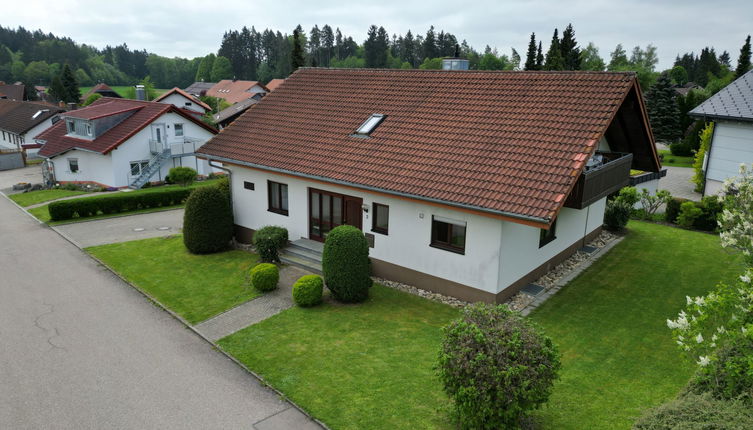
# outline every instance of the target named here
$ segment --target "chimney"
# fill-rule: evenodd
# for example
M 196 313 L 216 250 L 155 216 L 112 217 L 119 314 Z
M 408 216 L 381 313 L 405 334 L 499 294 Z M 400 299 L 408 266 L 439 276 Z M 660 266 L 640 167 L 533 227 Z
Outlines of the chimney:
M 135 89 L 136 100 L 145 101 L 146 101 L 146 91 L 144 85 L 137 85 L 136 84 Z
M 67 102 L 68 110 L 73 111 L 71 110 L 76 110 L 78 106 L 77 107 L 77 103 L 73 102 L 69 102 L 68 104 Z

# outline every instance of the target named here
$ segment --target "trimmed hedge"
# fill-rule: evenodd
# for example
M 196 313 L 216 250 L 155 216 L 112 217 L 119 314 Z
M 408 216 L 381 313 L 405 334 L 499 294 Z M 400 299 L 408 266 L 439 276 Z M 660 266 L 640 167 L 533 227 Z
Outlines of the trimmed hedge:
M 370 264 L 368 243 L 362 231 L 351 225 L 342 225 L 331 230 L 325 241 L 322 258 L 322 268 L 327 287 L 331 291 L 334 298 L 340 302 L 349 303 L 363 302 L 368 298 L 369 288 L 373 285 L 370 276 Z
M 279 271 L 276 265 L 269 263 L 260 263 L 252 268 L 250 272 L 251 283 L 253 287 L 260 291 L 264 292 L 271 291 L 277 288 L 277 285 L 279 281 Z
M 188 188 L 170 188 L 163 190 L 157 190 L 146 193 L 121 193 L 101 196 L 89 197 L 53 202 L 49 204 L 48 209 L 52 221 L 56 221 L 72 219 L 77 217 L 81 218 L 94 216 L 100 214 L 112 214 L 150 208 L 169 206 L 181 204 L 186 200 L 193 190 Z
M 265 226 L 256 231 L 253 236 L 253 243 L 257 252 L 263 261 L 268 262 L 279 262 L 278 250 L 286 246 L 288 239 L 288 231 L 284 227 L 274 226 Z
M 323 290 L 323 281 L 321 277 L 317 275 L 305 275 L 298 279 L 293 286 L 292 291 L 292 296 L 293 300 L 298 306 L 305 307 L 313 306 L 321 303 Z
M 669 200 L 666 206 L 665 216 L 666 221 L 673 223 L 675 223 L 678 215 L 679 215 L 680 209 L 681 204 L 690 200 L 678 197 L 674 197 L 670 200 Z
M 197 176 L 197 171 L 189 167 L 182 166 L 171 168 L 168 173 L 168 177 L 175 183 L 179 184 L 182 186 L 187 186 L 191 184 L 196 180 Z
M 187 200 L 184 214 L 183 231 L 183 240 L 186 247 L 192 254 L 204 254 L 218 252 L 227 249 L 233 236 L 233 219 L 232 208 L 226 195 L 215 186 L 199 187 L 193 191 Z
M 607 202 L 604 217 L 604 224 L 609 231 L 619 231 L 627 225 L 632 211 L 632 207 L 630 204 L 618 199 Z
M 706 196 L 699 202 L 697 202 L 686 199 L 675 197 L 668 201 L 665 213 L 665 217 L 666 221 L 679 224 L 678 217 L 680 215 L 682 203 L 692 202 L 695 207 L 701 210 L 701 213 L 692 218 L 692 225 L 687 225 L 684 227 L 705 231 L 715 231 L 718 227 L 717 220 L 720 214 L 723 210 L 723 203 L 719 201 L 716 196 Z M 686 213 L 691 209 L 687 208 Z

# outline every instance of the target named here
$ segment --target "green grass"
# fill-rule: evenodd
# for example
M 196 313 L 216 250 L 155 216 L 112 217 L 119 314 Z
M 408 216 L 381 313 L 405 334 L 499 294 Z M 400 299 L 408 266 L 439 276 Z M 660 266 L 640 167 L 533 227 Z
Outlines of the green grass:
M 184 207 L 184 203 L 179 205 L 169 206 L 153 208 L 141 209 L 135 211 L 123 212 L 112 214 L 101 214 L 96 216 L 57 221 L 51 221 L 49 212 L 48 205 L 41 206 L 27 211 L 41 221 L 50 225 L 56 225 L 110 218 L 126 215 L 132 215 L 156 212 Z M 167 185 L 165 186 L 154 187 L 131 191 L 129 192 L 139 194 L 146 193 L 150 193 L 165 189 L 167 187 L 177 187 L 177 185 Z M 188 187 L 194 188 L 216 184 L 216 180 L 204 180 L 206 181 L 195 182 Z M 109 193 L 103 193 L 101 197 L 108 197 L 121 194 L 118 192 L 113 192 Z
M 125 98 L 126 97 L 131 86 L 110 86 L 114 91 L 120 95 Z M 89 92 L 93 88 L 91 85 L 86 87 L 80 87 L 80 92 L 82 96 Z M 170 89 L 155 89 L 156 95 L 161 95 Z
M 218 344 L 298 404 L 334 429 L 398 429 L 449 428 L 444 408 L 448 401 L 433 370 L 441 338 L 440 328 L 458 315 L 458 311 L 450 307 L 375 284 L 371 291 L 369 300 L 362 305 L 340 305 L 326 304 L 313 308 L 292 308 L 223 339 Z
M 172 236 L 164 238 L 155 238 L 86 248 L 86 251 L 98 258 L 119 274 L 192 324 L 200 322 L 242 303 L 257 297 L 260 293 L 251 287 L 248 281 L 247 272 L 258 260 L 258 256 L 244 251 L 235 250 L 206 255 L 193 255 L 186 250 L 181 236 Z
M 666 319 L 675 317 L 685 304 L 685 297 L 704 294 L 721 280 L 732 280 L 743 271 L 740 259 L 720 248 L 718 236 L 641 222 L 631 221 L 627 238 L 531 315 L 555 341 L 563 355 L 561 377 L 548 404 L 536 414 L 543 428 L 572 429 L 628 429 L 641 412 L 675 396 L 691 375 L 691 367 L 681 357 L 666 326 Z
M 692 168 L 694 161 L 693 156 L 680 156 L 672 155 L 669 150 L 659 150 L 659 154 L 664 156 L 662 163 L 663 166 L 684 167 Z
M 49 190 L 42 190 L 10 195 L 9 198 L 11 199 L 19 205 L 25 207 L 44 202 L 61 198 L 86 194 L 86 191 L 76 191 L 60 189 L 51 189 Z

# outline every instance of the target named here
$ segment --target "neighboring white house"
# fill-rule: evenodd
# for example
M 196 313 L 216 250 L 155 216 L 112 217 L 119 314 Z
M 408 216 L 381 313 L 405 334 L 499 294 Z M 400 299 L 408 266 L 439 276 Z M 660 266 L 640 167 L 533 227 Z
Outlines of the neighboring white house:
M 607 195 L 628 184 L 630 168 L 658 173 L 660 165 L 634 73 L 508 72 L 339 69 L 310 68 L 297 70 L 281 85 L 200 149 L 200 156 L 221 163 L 230 170 L 237 241 L 248 242 L 256 229 L 269 224 L 287 227 L 292 242 L 302 238 L 323 242 L 331 228 L 347 223 L 363 230 L 369 240 L 373 274 L 472 301 L 502 302 L 580 248 L 600 232 Z
M 199 175 L 206 175 L 214 171 L 205 160 L 195 158 L 195 151 L 215 134 L 216 130 L 197 119 L 195 115 L 169 104 L 123 99 L 101 98 L 88 107 L 64 113 L 59 122 L 36 138 L 44 144 L 39 154 L 47 159 L 47 170 L 50 174 L 48 181 L 81 183 L 90 182 L 109 187 L 128 187 L 139 188 L 147 182 L 163 180 L 171 167 L 184 166 L 196 169 Z
M 725 180 L 738 175 L 740 164 L 753 164 L 753 69 L 733 82 L 697 107 L 690 111 L 689 115 L 701 119 L 715 122 L 711 144 L 704 160 L 703 168 L 706 179 L 703 194 L 708 195 L 718 194 L 721 190 Z
M 40 133 L 53 125 L 59 119 L 58 114 L 65 111 L 64 109 L 44 104 L 11 100 L 7 99 L 0 99 L 0 149 L 13 150 L 25 150 L 28 155 L 35 155 L 40 145 L 35 144 L 34 140 Z
M 203 115 L 212 110 L 211 107 L 204 103 L 198 98 L 193 96 L 185 91 L 175 87 L 174 88 L 166 92 L 154 100 L 156 102 L 171 104 L 179 108 L 185 109 Z

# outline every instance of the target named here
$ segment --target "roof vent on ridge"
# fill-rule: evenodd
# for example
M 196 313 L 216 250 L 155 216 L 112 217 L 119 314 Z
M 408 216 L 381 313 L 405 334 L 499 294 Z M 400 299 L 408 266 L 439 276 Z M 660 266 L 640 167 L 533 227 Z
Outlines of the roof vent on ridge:
M 374 113 L 356 130 L 355 135 L 358 136 L 369 136 L 373 131 L 387 116 L 383 114 Z

